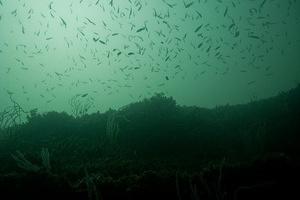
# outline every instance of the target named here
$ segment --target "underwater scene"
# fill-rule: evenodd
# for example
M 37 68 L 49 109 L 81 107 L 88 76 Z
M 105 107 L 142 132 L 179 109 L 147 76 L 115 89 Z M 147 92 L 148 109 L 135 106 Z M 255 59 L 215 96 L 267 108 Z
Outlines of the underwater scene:
M 266 199 L 300 199 L 300 0 L 0 0 L 0 199 L 12 199 L 133 200 L 243 200 Z

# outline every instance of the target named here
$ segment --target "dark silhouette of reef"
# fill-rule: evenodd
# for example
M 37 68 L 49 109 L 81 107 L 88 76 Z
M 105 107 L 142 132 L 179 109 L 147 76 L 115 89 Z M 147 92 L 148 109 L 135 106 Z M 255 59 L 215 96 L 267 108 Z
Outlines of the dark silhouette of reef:
M 52 112 L 40 114 L 35 110 L 31 111 L 25 123 L 1 130 L 0 149 L 0 191 L 2 196 L 9 195 L 10 199 L 51 199 L 58 198 L 81 199 L 173 199 L 184 200 L 213 199 L 220 200 L 235 199 L 299 199 L 300 161 L 300 85 L 295 88 L 271 98 L 252 102 L 242 105 L 229 105 L 208 109 L 196 107 L 178 106 L 173 99 L 160 94 L 136 103 L 128 105 L 118 110 L 110 110 L 104 113 L 86 114 L 76 117 L 63 113 Z

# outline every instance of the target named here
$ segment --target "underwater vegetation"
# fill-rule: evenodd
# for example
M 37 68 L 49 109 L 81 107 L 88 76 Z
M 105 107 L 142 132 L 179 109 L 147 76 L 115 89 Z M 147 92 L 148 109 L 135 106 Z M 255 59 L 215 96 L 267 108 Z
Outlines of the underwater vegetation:
M 293 195 L 299 196 L 297 191 L 300 174 L 300 138 L 299 134 L 300 126 L 300 85 L 296 88 L 274 97 L 245 104 L 220 106 L 213 109 L 177 105 L 175 100 L 162 94 L 128 105 L 117 110 L 112 110 L 102 113 L 71 115 L 56 112 L 40 113 L 36 110 L 27 113 L 27 119 L 21 123 L 10 123 L 14 126 L 4 128 L 4 123 L 15 118 L 17 114 L 6 115 L 6 111 L 1 113 L 0 166 L 0 186 L 1 194 L 8 194 L 11 198 L 50 199 L 56 198 L 85 199 L 173 199 L 183 200 L 214 199 L 220 200 L 231 199 L 263 199 L 276 198 L 289 199 Z

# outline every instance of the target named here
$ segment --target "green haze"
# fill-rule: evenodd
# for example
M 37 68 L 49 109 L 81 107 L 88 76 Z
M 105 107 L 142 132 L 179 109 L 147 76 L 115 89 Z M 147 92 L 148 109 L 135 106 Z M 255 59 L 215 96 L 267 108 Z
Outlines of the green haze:
M 225 104 L 237 104 L 275 95 L 296 85 L 300 79 L 300 63 L 299 59 L 300 45 L 300 0 L 235 0 L 231 1 L 219 0 L 148 0 L 52 0 L 0 0 L 0 110 L 10 104 L 8 93 L 27 110 L 37 108 L 41 111 L 57 110 L 70 112 L 69 100 L 76 94 L 84 95 L 83 99 L 94 102 L 93 111 L 97 110 L 104 111 L 111 107 L 116 108 L 154 95 L 161 92 L 173 97 L 180 105 L 194 105 L 208 107 Z

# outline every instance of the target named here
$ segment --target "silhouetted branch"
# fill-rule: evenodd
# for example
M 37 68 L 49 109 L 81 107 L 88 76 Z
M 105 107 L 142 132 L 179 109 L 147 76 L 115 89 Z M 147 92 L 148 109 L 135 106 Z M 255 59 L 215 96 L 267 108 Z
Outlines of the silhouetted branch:
M 0 113 L 0 130 L 4 131 L 10 135 L 15 127 L 20 124 L 24 121 L 25 117 L 24 115 L 26 115 L 30 112 L 25 111 L 20 105 L 20 104 L 15 101 L 12 97 L 12 95 L 13 94 L 9 93 L 9 98 L 12 105 L 7 107 L 2 111 Z
M 112 113 L 108 116 L 108 117 L 106 125 L 106 135 L 110 140 L 114 140 L 118 137 L 120 129 L 119 130 L 119 126 L 116 115 L 118 115 L 114 112 Z
M 86 99 L 80 95 L 75 95 L 68 102 L 71 107 L 71 114 L 77 118 L 83 116 L 87 114 L 89 110 L 93 105 L 94 104 L 91 98 L 88 98 Z

